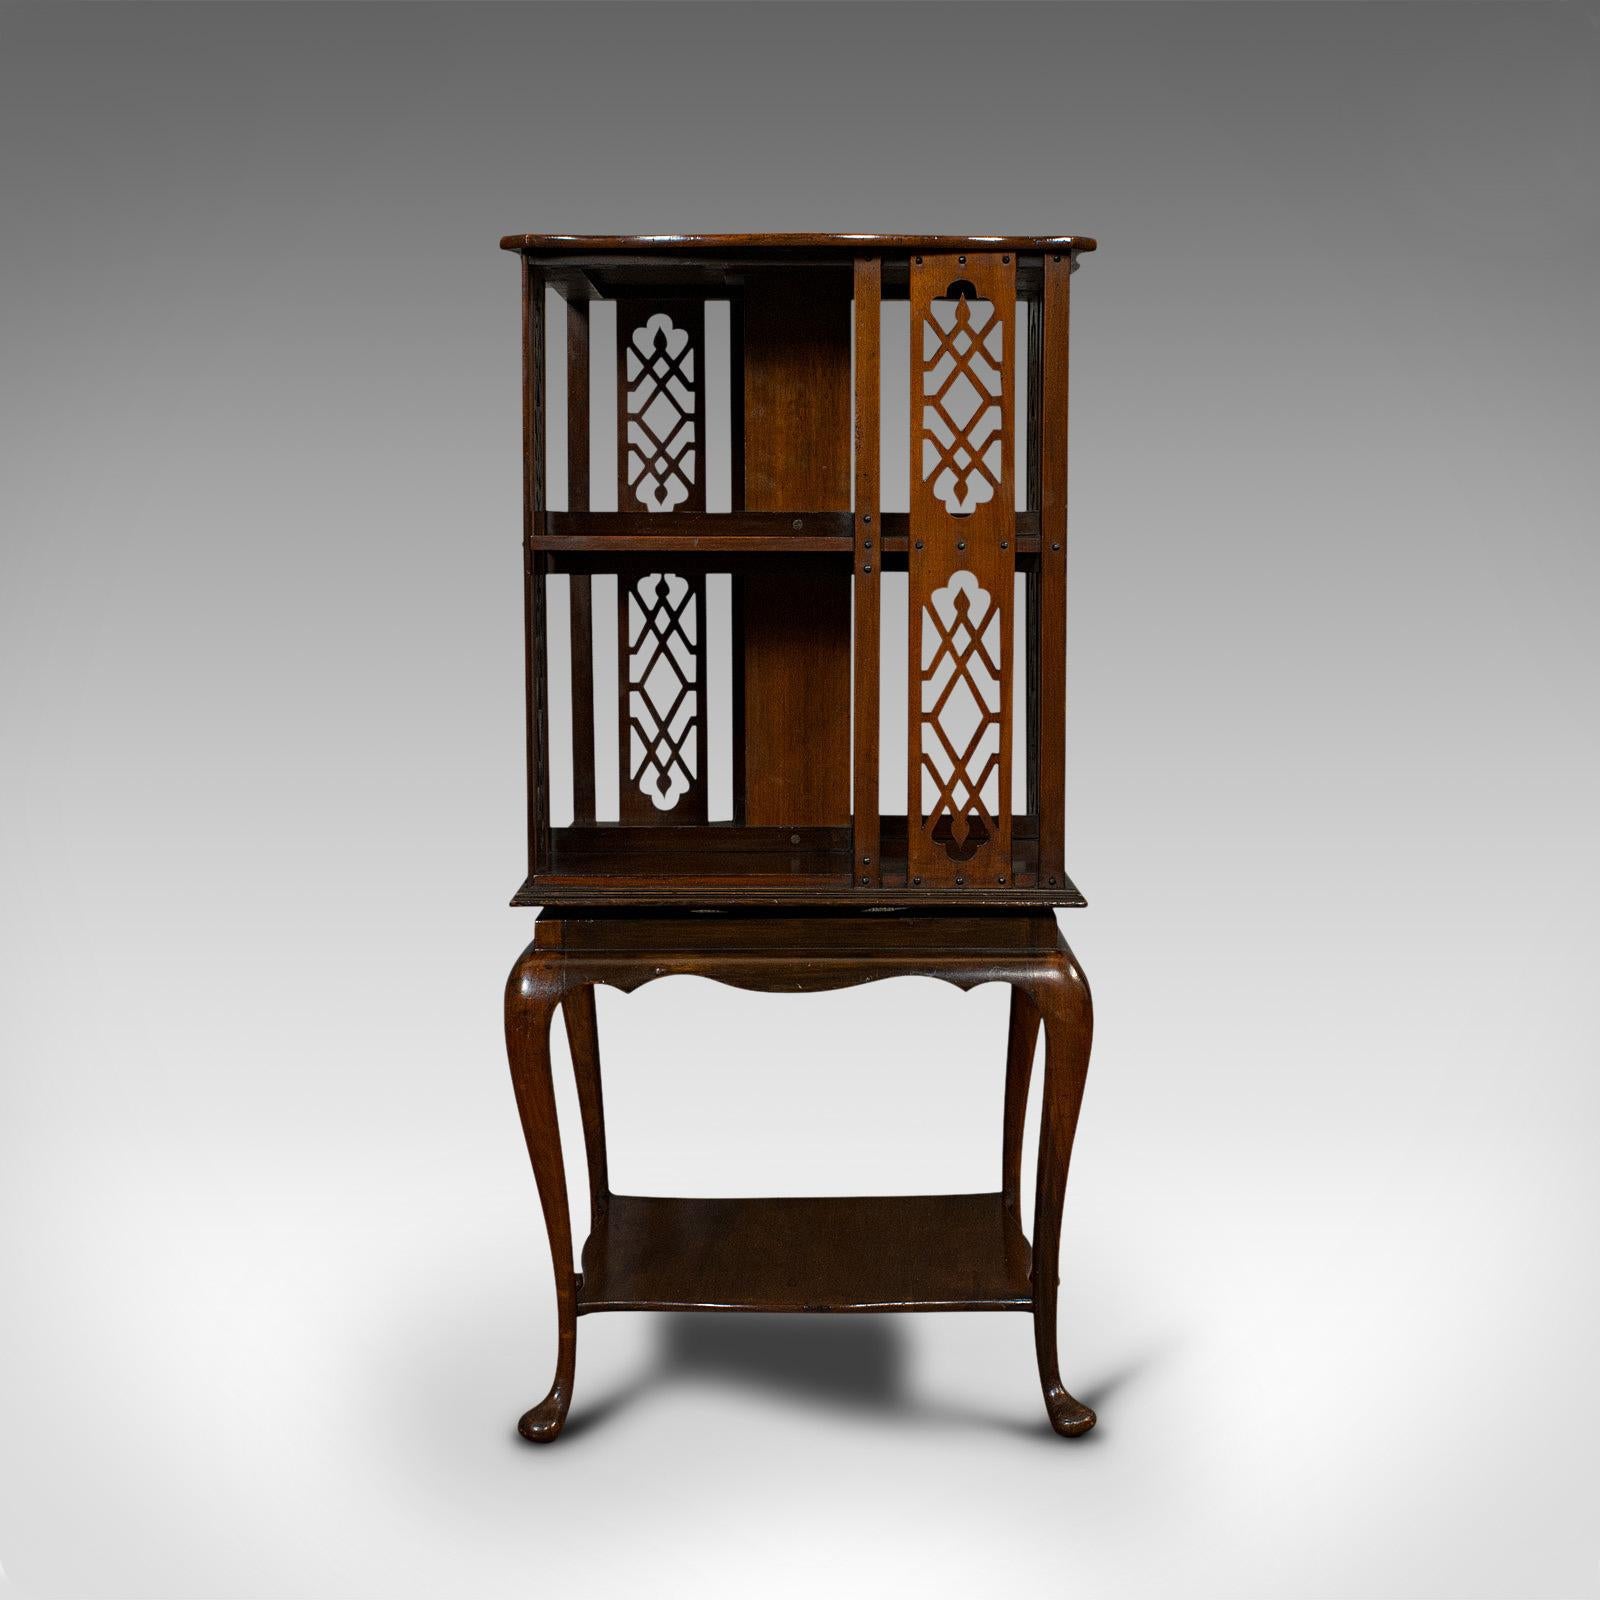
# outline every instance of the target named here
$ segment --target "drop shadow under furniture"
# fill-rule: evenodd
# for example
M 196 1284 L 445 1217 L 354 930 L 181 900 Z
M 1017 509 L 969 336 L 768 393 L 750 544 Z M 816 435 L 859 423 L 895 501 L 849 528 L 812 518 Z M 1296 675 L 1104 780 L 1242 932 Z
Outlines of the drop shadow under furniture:
M 554 1387 L 520 1422 L 525 1438 L 554 1440 L 571 1404 L 578 1315 L 609 1310 L 1030 1311 L 1046 1408 L 1056 1432 L 1082 1434 L 1096 1418 L 1061 1386 L 1055 1349 L 1060 1215 L 1091 1042 L 1091 997 L 1053 911 L 1083 903 L 1064 866 L 1067 370 L 1070 273 L 1093 239 L 754 234 L 617 239 L 518 234 L 501 242 L 522 259 L 529 873 L 513 904 L 544 908 L 507 985 L 506 1028 L 514 1088 L 550 1238 L 560 1339 Z M 674 973 L 770 992 L 820 991 L 908 975 L 1012 986 L 999 1189 L 987 1194 L 849 1198 L 681 1199 L 616 1195 L 609 1190 L 594 987 L 629 989 Z M 558 1007 L 572 1048 L 588 1167 L 591 1231 L 576 1270 L 549 1052 Z M 1022 1228 L 1020 1158 L 1031 1059 L 1043 1032 L 1045 1065 L 1032 1246 Z M 566 386 L 566 509 L 552 508 L 548 412 L 553 378 Z M 899 404 L 907 434 L 901 484 L 883 482 L 885 415 Z M 905 350 L 893 371 L 881 359 L 896 300 Z M 603 471 L 617 508 L 590 509 Z

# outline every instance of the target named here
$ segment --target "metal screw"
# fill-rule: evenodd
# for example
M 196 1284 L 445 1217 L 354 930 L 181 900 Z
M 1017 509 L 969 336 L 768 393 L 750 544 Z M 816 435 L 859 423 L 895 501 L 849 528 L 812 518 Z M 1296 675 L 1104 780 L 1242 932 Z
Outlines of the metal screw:
M 866 865 L 870 864 L 871 856 L 863 856 L 862 860 L 862 864 Z
M 962 540 L 957 540 L 957 546 L 958 550 L 966 550 L 966 541 Z
M 915 541 L 915 548 L 921 551 L 924 547 L 923 540 L 919 539 Z
M 793 845 L 798 845 L 801 841 L 801 836 L 797 833 L 791 833 L 789 842 Z
M 870 550 L 872 546 L 872 541 L 868 538 L 863 541 L 863 548 Z
M 1051 886 L 1055 886 L 1056 882 L 1056 877 L 1052 875 L 1048 879 L 1048 884 Z
M 1004 540 L 1000 540 L 1000 548 L 1003 550 L 1008 548 L 1008 541 Z
M 955 884 L 958 886 L 964 886 L 964 878 L 958 874 L 955 879 Z
M 966 266 L 967 258 L 963 255 L 958 257 L 958 264 L 962 266 Z
M 1004 875 L 997 876 L 997 884 L 1002 885 L 1006 884 L 1006 879 Z
M 915 263 L 919 265 L 923 264 L 923 257 L 917 256 L 915 259 Z
M 792 529 L 795 531 L 801 531 L 803 527 L 803 521 L 800 517 L 792 520 Z
M 918 876 L 913 878 L 912 881 L 913 886 L 921 886 L 923 880 Z
M 869 886 L 869 876 L 863 875 L 860 880 L 861 884 L 864 886 Z
M 1011 259 L 1009 255 L 1003 255 L 1002 260 L 1003 264 L 1009 264 L 1010 260 Z
M 1052 259 L 1055 262 L 1059 263 L 1062 258 L 1060 254 L 1055 254 Z M 1051 881 L 1054 882 L 1053 878 Z
M 872 519 L 872 515 L 869 513 L 864 513 L 862 519 L 864 523 L 871 523 Z
M 863 565 L 863 574 L 869 574 L 872 572 L 872 567 L 870 563 Z
M 1053 542 L 1051 547 L 1053 551 L 1059 551 L 1061 547 L 1059 542 Z

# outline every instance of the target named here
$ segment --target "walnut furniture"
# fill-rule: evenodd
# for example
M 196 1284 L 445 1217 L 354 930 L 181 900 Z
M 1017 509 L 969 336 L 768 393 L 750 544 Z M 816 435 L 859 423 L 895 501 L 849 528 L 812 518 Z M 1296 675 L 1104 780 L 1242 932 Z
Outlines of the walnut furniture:
M 1096 1418 L 1061 1385 L 1055 1349 L 1060 1215 L 1092 1036 L 1090 992 L 1053 911 L 1083 904 L 1063 859 L 1069 280 L 1089 238 L 783 234 L 586 237 L 527 234 L 501 241 L 521 258 L 529 873 L 513 904 L 543 908 L 506 988 L 506 1028 L 513 1083 L 546 1222 L 556 1281 L 559 1341 L 554 1387 L 519 1423 L 524 1438 L 554 1440 L 571 1404 L 578 1315 L 619 1310 L 819 1311 L 1002 1310 L 1030 1312 L 1047 1414 L 1057 1433 L 1082 1434 Z M 759 991 L 817 991 L 907 974 L 1012 986 L 998 1190 L 977 1195 L 788 1199 L 676 1199 L 616 1195 L 609 1187 L 594 986 L 629 990 L 665 974 L 693 974 Z M 591 1230 L 576 1268 L 549 1056 L 552 1018 L 559 1007 L 572 1051 L 587 1161 Z M 1031 1061 L 1042 1030 L 1046 1059 L 1031 1246 L 1022 1227 L 1020 1160 Z M 555 405 L 562 397 L 565 450 L 553 449 Z

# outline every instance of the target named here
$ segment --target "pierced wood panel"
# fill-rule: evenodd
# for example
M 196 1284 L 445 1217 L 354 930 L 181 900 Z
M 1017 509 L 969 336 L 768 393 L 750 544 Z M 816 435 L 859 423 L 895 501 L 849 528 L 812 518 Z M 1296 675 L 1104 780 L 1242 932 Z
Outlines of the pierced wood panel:
M 706 612 L 704 575 L 635 570 L 619 573 L 619 812 L 622 822 L 705 823 L 707 816 Z
M 703 301 L 676 299 L 620 299 L 617 306 L 618 424 L 618 506 L 626 512 L 705 511 L 706 426 Z
M 1016 524 L 1013 480 L 1015 263 L 1008 254 L 913 257 L 910 275 L 911 307 L 912 482 L 910 531 L 908 871 L 914 886 L 1005 886 L 1011 878 L 1012 637 Z

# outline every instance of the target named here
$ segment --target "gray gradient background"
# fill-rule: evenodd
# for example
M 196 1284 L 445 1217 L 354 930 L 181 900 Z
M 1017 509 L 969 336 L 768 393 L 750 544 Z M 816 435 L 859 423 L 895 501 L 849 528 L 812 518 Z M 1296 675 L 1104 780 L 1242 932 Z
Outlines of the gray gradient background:
M 1592 5 L 923 10 L 47 6 L 6 13 L 0 60 L 4 994 L 0 1119 L 0 1563 L 15 1594 L 45 1596 L 956 1593 L 1570 1596 L 1599 1588 L 1595 1113 L 1596 371 L 1600 369 L 1600 17 Z M 768 228 L 1091 231 L 1104 243 L 1076 280 L 1070 862 L 1092 903 L 1066 923 L 1096 988 L 1100 1029 L 1066 1219 L 1064 1371 L 1104 1423 L 1075 1446 L 1045 1434 L 1024 1318 L 586 1320 L 570 1437 L 547 1453 L 518 1445 L 512 1423 L 546 1389 L 555 1341 L 549 1265 L 498 1036 L 500 986 L 529 922 L 503 905 L 521 872 L 516 277 L 501 231 Z M 602 1002 L 616 1184 L 639 1191 L 914 1191 L 994 1182 L 1005 998 L 916 982 L 788 1002 L 675 980 Z

